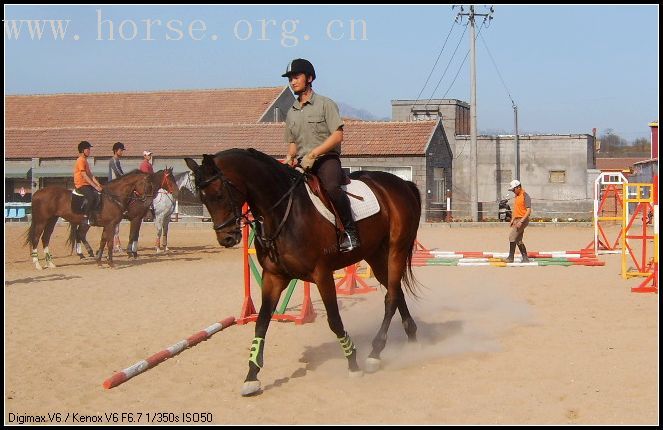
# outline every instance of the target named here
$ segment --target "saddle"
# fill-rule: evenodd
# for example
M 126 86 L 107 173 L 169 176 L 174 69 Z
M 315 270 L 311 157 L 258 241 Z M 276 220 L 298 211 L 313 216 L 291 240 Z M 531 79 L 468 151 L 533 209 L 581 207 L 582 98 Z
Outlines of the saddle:
M 72 192 L 71 209 L 73 213 L 80 214 L 87 214 L 88 212 L 89 203 L 84 195 L 78 192 L 74 189 Z M 102 198 L 97 198 L 95 202 L 91 203 L 95 205 L 90 212 L 94 211 L 97 212 L 101 210 L 102 202 Z
M 336 222 L 336 227 L 340 232 L 344 232 L 345 229 L 337 210 L 326 191 L 322 186 L 318 176 L 308 172 L 305 176 L 305 180 L 312 193 L 320 199 L 324 206 L 334 214 Z M 343 185 L 348 185 L 350 181 L 346 174 L 344 176 L 344 181 Z
M 350 205 L 354 221 L 358 221 L 379 212 L 380 208 L 379 204 L 374 194 L 366 184 L 361 181 L 356 180 L 352 181 L 346 175 L 342 189 L 350 198 Z M 343 233 L 344 229 L 339 215 L 321 184 L 319 178 L 309 172 L 305 176 L 305 184 L 309 195 L 314 205 L 318 210 L 330 223 L 335 224 L 338 229 Z

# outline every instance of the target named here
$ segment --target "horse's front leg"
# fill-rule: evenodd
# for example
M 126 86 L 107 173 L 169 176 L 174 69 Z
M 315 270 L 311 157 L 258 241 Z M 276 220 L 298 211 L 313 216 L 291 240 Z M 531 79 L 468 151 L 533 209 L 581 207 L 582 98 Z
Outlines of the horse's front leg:
M 252 342 L 251 351 L 249 361 L 249 369 L 243 386 L 241 392 L 241 396 L 249 396 L 254 394 L 258 394 L 261 390 L 261 384 L 257 377 L 263 365 L 263 358 L 265 338 L 272 315 L 275 310 L 282 292 L 285 288 L 290 280 L 267 272 L 263 272 L 262 301 L 255 328 L 255 336 Z
M 129 239 L 127 247 L 127 253 L 129 257 L 137 258 L 138 256 L 137 249 L 138 251 L 138 240 L 139 232 L 142 222 L 142 218 L 138 218 L 140 219 L 130 221 L 130 226 Z
M 319 279 L 315 279 L 320 294 L 326 310 L 329 327 L 336 336 L 341 346 L 343 352 L 348 361 L 349 376 L 362 376 L 363 374 L 357 363 L 357 357 L 356 348 L 352 340 L 345 329 L 339 312 L 335 285 L 332 270 L 329 273 L 324 275 Z

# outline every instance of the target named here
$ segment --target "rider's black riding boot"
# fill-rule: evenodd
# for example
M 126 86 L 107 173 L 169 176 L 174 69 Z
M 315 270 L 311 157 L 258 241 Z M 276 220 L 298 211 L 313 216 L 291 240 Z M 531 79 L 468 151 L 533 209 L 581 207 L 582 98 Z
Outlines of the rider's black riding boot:
M 516 242 L 510 242 L 510 247 L 509 254 L 506 260 L 507 263 L 513 263 L 514 261 L 514 257 L 516 246 Z
M 349 199 L 347 195 L 339 188 L 334 192 L 330 192 L 329 195 L 340 217 L 345 229 L 345 233 L 342 235 L 339 247 L 340 252 L 349 252 L 359 247 L 360 245 L 359 235 L 354 221 L 352 215 Z
M 528 257 L 526 248 L 524 244 L 525 243 L 520 242 L 519 244 L 518 242 L 518 247 L 521 253 L 522 257 L 522 262 L 525 263 L 529 263 L 530 261 Z

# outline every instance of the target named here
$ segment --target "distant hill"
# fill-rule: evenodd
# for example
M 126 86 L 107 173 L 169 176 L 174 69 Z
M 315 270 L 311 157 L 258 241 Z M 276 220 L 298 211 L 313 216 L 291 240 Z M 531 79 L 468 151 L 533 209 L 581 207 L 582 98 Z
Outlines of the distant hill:
M 386 117 L 378 117 L 367 111 L 363 109 L 357 109 L 347 104 L 340 102 L 338 102 L 340 113 L 342 117 L 362 120 L 369 121 L 388 121 L 392 118 Z

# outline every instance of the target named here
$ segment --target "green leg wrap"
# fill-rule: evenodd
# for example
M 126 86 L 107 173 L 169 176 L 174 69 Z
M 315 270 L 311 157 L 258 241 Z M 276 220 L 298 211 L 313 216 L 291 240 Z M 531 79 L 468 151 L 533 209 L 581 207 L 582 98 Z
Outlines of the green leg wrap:
M 32 258 L 38 258 L 38 253 L 36 252 L 32 252 L 31 255 Z
M 263 353 L 264 339 L 256 337 L 252 342 L 251 351 L 249 361 L 250 363 L 254 363 L 258 368 L 263 368 Z
M 348 335 L 346 331 L 344 336 L 340 338 L 336 338 L 338 339 L 342 349 L 345 356 L 345 357 L 349 357 L 356 349 L 349 335 Z
M 52 259 L 53 259 L 51 254 L 50 253 L 46 253 L 45 255 L 45 259 L 48 263 L 48 261 L 52 261 Z

